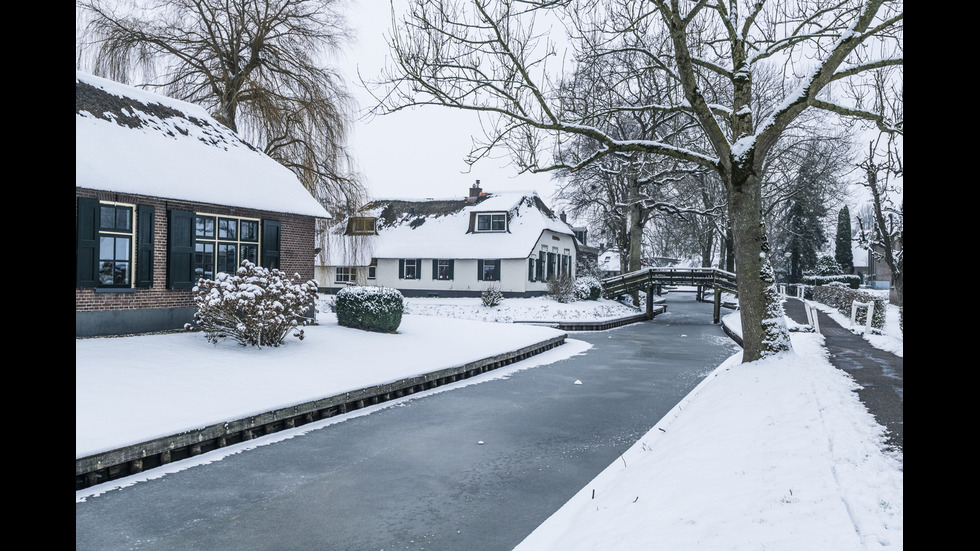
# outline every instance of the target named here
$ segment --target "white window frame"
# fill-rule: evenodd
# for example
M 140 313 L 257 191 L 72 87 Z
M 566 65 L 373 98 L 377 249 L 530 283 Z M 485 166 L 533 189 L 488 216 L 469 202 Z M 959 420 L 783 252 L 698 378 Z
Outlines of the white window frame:
M 335 270 L 335 283 L 342 284 L 347 284 L 356 283 L 356 267 L 348 266 L 337 266 Z
M 475 231 L 483 233 L 498 233 L 507 231 L 507 213 L 478 213 L 477 215 Z M 489 229 L 481 229 L 481 219 L 489 219 L 488 226 Z M 494 227 L 496 225 L 499 227 Z

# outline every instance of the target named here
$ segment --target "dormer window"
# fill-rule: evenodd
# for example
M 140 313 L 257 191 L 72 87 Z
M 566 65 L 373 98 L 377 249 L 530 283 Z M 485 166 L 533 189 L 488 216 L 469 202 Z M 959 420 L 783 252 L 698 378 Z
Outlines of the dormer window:
M 507 217 L 506 213 L 490 213 L 486 214 L 477 214 L 477 218 L 476 231 L 481 232 L 502 232 L 506 231 L 506 225 Z
M 376 218 L 372 217 L 351 217 L 347 235 L 372 235 L 376 234 Z

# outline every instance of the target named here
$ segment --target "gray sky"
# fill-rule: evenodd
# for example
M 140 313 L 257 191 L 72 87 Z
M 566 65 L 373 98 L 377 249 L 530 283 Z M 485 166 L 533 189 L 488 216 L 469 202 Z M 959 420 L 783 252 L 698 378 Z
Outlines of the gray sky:
M 550 204 L 555 184 L 550 174 L 518 176 L 515 168 L 509 166 L 509 158 L 484 159 L 471 168 L 464 161 L 472 142 L 471 137 L 481 137 L 481 131 L 475 114 L 444 108 L 432 107 L 371 118 L 356 122 L 351 142 L 353 152 L 372 196 L 395 198 L 443 198 L 464 195 L 477 178 L 485 191 L 535 190 Z M 355 0 L 349 5 L 348 18 L 357 35 L 345 59 L 338 61 L 349 78 L 350 91 L 358 98 L 362 111 L 373 106 L 371 97 L 360 85 L 357 72 L 366 80 L 376 79 L 383 68 L 388 52 L 384 37 L 390 35 L 390 5 L 388 0 Z M 396 5 L 404 5 L 404 0 L 395 0 Z

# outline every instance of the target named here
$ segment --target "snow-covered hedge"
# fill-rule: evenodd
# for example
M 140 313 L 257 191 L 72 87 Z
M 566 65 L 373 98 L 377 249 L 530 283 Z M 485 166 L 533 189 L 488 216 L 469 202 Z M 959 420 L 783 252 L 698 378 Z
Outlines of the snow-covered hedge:
M 828 285 L 837 282 L 842 283 L 852 289 L 858 289 L 861 283 L 861 277 L 856 275 L 837 274 L 839 275 L 805 275 L 803 278 L 804 283 L 811 285 Z
M 336 295 L 335 310 L 339 325 L 370 331 L 390 333 L 395 332 L 400 324 L 404 310 L 404 297 L 398 290 L 379 286 L 350 286 L 341 289 Z
M 593 276 L 582 276 L 575 279 L 575 297 L 579 300 L 597 300 L 600 298 L 602 291 L 602 287 L 599 279 Z
M 883 297 L 839 286 L 818 286 L 813 288 L 813 301 L 833 307 L 849 319 L 851 315 L 852 303 L 855 301 L 863 303 L 874 303 L 874 311 L 872 319 L 872 327 L 880 330 L 884 328 L 887 302 Z M 867 309 L 862 308 L 858 310 L 856 322 L 860 325 L 865 325 Z
M 317 283 L 312 280 L 304 282 L 286 276 L 281 270 L 260 267 L 246 260 L 235 274 L 217 273 L 214 280 L 201 279 L 193 289 L 194 300 L 198 308 L 194 316 L 194 325 L 188 324 L 184 328 L 203 330 L 208 341 L 214 343 L 223 338 L 232 338 L 242 345 L 263 346 L 279 346 L 291 330 L 296 330 L 294 336 L 303 339 L 303 331 L 296 328 L 314 323 L 314 318 L 306 315 L 313 313 L 317 294 Z

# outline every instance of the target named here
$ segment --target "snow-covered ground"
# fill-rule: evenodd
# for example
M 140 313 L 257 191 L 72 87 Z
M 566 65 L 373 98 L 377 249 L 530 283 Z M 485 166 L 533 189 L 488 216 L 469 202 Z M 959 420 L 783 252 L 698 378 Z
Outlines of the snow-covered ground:
M 824 550 L 903 549 L 903 456 L 885 449 L 883 430 L 858 400 L 854 380 L 829 364 L 818 333 L 792 332 L 794 352 L 743 365 L 738 353 L 722 364 L 651 430 L 519 545 L 520 551 L 589 549 Z M 209 345 L 202 335 L 190 333 L 76 340 L 76 457 L 171 433 L 477 359 L 562 333 L 555 329 L 490 321 L 607 319 L 636 311 L 609 301 L 562 304 L 543 299 L 507 299 L 494 310 L 482 306 L 477 299 L 407 299 L 407 313 L 397 335 L 375 334 L 339 327 L 327 308 L 302 342 L 292 338 L 279 348 L 242 348 L 231 342 Z M 217 450 L 164 467 L 76 492 L 77 504 L 92 496 L 305 433 L 342 420 L 342 416 Z M 567 344 L 535 357 L 459 383 L 472 384 L 590 352 L 590 346 L 570 335 Z M 873 345 L 902 355 L 902 338 L 890 307 L 884 334 L 866 337 Z M 353 412 L 362 416 L 420 395 L 415 395 Z M 738 315 L 726 314 L 725 323 L 739 330 Z M 453 384 L 429 392 L 452 391 Z

